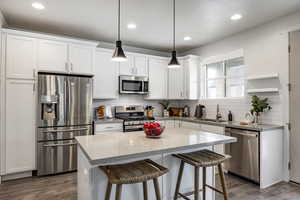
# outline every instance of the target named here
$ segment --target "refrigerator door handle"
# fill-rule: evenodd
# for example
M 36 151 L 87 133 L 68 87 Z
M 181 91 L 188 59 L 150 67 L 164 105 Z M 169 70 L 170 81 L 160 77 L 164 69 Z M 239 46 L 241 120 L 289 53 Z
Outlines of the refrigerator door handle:
M 89 129 L 87 128 L 80 128 L 78 129 L 74 129 L 60 130 L 55 130 L 43 131 L 43 133 L 49 133 L 62 132 L 66 132 L 81 131 L 85 131 Z
M 43 145 L 43 147 L 52 147 L 65 146 L 77 145 L 77 143 L 67 143 L 65 144 L 55 144 L 47 145 Z

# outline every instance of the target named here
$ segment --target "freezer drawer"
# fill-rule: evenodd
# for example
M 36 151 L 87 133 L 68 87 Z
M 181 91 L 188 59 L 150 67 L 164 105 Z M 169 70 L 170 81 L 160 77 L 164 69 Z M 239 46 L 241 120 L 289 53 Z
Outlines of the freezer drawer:
M 225 164 L 226 170 L 232 173 L 243 177 L 258 183 L 260 182 L 260 158 L 259 153 L 260 147 L 259 142 L 259 132 L 251 131 L 247 131 L 238 129 L 230 129 L 226 129 L 226 135 L 233 137 L 236 137 L 238 142 L 225 145 L 225 150 L 226 154 L 232 155 L 232 158 L 228 160 Z
M 62 140 L 64 141 L 48 142 L 40 142 L 37 144 L 38 154 L 38 160 L 37 165 L 38 175 L 44 175 L 53 174 L 70 171 L 73 171 L 77 169 L 77 144 L 75 140 Z

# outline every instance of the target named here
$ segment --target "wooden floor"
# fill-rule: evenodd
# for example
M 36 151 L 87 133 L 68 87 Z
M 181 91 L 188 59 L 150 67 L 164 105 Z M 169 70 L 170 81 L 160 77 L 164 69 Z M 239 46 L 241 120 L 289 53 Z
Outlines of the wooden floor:
M 40 178 L 35 177 L 6 182 L 0 185 L 0 200 L 76 200 L 76 173 L 70 173 L 61 175 L 44 177 Z M 295 184 L 287 183 L 280 183 L 270 188 L 263 190 L 259 190 L 258 186 L 235 177 L 227 176 L 227 182 L 229 189 L 229 194 L 230 200 L 300 200 L 300 186 Z M 222 200 L 222 197 L 218 195 L 216 200 Z

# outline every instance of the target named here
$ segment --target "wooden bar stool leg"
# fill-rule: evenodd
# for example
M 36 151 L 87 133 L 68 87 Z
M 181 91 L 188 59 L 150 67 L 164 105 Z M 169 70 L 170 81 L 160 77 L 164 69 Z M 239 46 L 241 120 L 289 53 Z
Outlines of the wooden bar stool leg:
M 108 182 L 106 190 L 105 199 L 105 200 L 109 200 L 111 195 L 112 185 L 112 184 Z
M 222 166 L 222 164 L 219 164 L 218 166 L 218 170 L 220 178 L 222 188 L 224 197 L 224 200 L 228 200 L 228 197 L 226 185 L 224 174 Z
M 181 160 L 180 168 L 178 174 L 178 176 L 176 186 L 174 197 L 174 200 L 177 200 L 179 191 L 182 178 L 184 168 L 184 164 L 186 164 L 182 161 Z
M 148 200 L 148 194 L 147 181 L 144 181 L 143 184 L 143 190 L 144 200 Z
M 116 200 L 121 200 L 122 186 L 122 184 L 117 184 L 116 189 Z
M 159 179 L 155 178 L 153 180 L 155 190 L 156 198 L 157 200 L 161 200 L 160 192 L 158 180 Z
M 202 185 L 203 183 L 202 190 L 203 190 L 202 193 L 202 200 L 206 200 L 206 167 L 203 167 L 203 176 L 202 174 L 203 178 L 203 182 Z
M 195 170 L 194 177 L 194 200 L 199 200 L 199 167 L 195 167 L 194 170 Z

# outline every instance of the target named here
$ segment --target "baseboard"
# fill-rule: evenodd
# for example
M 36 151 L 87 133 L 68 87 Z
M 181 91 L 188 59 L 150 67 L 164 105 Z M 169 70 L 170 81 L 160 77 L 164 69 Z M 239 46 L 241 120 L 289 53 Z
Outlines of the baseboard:
M 5 182 L 6 181 L 18 179 L 22 178 L 31 177 L 32 175 L 32 171 L 26 171 L 28 172 L 24 172 L 11 174 L 1 176 L 1 182 Z

